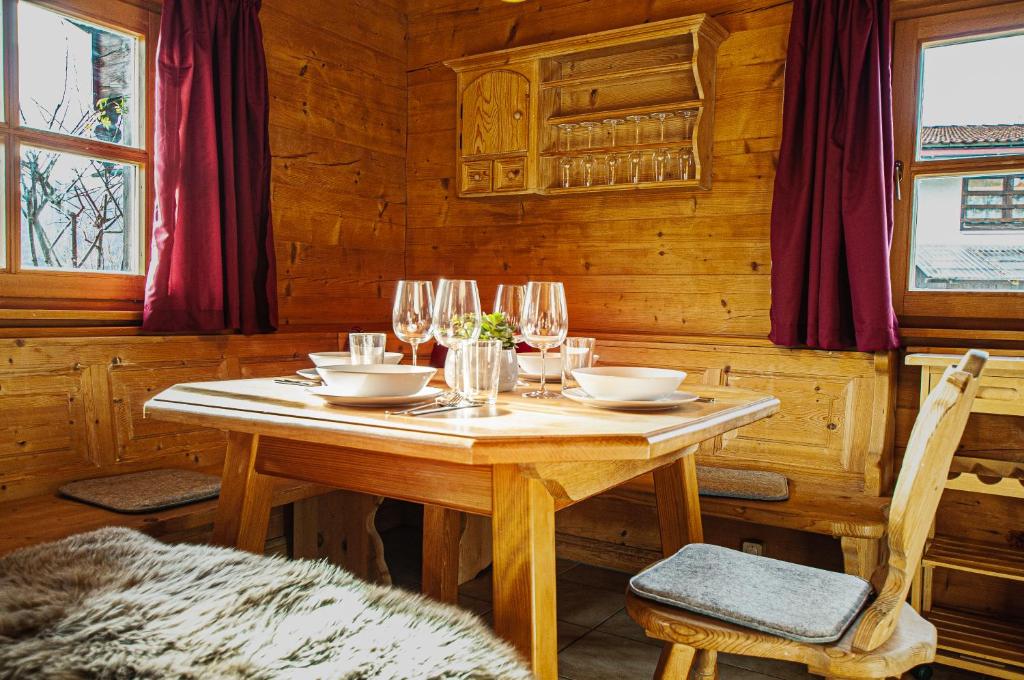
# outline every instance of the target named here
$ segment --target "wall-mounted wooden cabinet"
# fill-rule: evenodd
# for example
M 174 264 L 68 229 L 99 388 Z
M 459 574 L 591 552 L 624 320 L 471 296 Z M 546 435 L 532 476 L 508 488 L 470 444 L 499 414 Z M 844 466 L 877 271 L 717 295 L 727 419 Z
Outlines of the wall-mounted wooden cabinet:
M 728 33 L 707 14 L 680 18 L 467 57 L 445 63 L 457 73 L 459 194 L 466 197 L 530 193 L 550 194 L 671 187 L 710 189 L 717 49 Z

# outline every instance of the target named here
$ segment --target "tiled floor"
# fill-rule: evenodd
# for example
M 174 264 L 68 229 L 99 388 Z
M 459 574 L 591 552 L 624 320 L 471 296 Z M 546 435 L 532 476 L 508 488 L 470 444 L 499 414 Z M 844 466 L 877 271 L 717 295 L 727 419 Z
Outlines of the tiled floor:
M 624 595 L 628 574 L 559 559 L 557 584 L 559 671 L 563 680 L 608 680 L 647 679 L 652 677 L 661 649 L 660 643 L 648 639 L 624 611 Z M 720 680 L 807 680 L 813 677 L 799 664 L 721 654 L 719 668 Z M 414 590 L 419 590 L 419 534 L 417 530 L 404 527 L 387 532 L 384 537 L 389 567 L 396 585 Z M 488 568 L 478 578 L 460 587 L 459 605 L 476 613 L 491 624 L 491 572 Z M 978 680 L 985 677 L 951 668 L 935 665 L 933 680 Z

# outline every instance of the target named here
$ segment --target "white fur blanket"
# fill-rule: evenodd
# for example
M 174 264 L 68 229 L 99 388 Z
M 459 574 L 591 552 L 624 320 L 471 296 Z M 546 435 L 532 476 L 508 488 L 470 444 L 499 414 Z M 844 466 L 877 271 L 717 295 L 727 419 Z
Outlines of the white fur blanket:
M 401 590 L 370 585 L 325 562 L 291 561 L 206 546 L 166 545 L 132 530 L 109 528 L 21 550 L 0 559 L 0 678 L 277 678 L 526 679 L 531 677 L 511 648 L 495 637 L 474 615 Z

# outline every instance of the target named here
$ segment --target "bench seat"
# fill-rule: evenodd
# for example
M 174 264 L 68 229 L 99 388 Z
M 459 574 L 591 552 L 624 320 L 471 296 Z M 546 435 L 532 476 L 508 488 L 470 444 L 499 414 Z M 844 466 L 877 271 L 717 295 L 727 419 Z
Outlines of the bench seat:
M 19 548 L 59 539 L 74 534 L 112 526 L 131 528 L 155 537 L 160 537 L 196 529 L 213 523 L 217 499 L 208 500 L 149 513 L 127 514 L 118 513 L 53 494 L 0 503 L 0 555 Z M 332 491 L 330 487 L 283 479 L 275 479 L 273 507 L 289 504 Z

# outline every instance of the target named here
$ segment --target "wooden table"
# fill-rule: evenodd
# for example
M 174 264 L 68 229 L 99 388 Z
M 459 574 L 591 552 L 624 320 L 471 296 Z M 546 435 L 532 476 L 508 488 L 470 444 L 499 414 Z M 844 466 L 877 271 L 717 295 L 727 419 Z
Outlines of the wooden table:
M 519 392 L 503 394 L 495 406 L 416 417 L 386 415 L 382 409 L 330 407 L 300 386 L 284 385 L 265 379 L 180 384 L 162 392 L 145 404 L 147 417 L 221 429 L 229 433 L 222 486 L 213 534 L 218 543 L 261 552 L 270 513 L 270 477 L 292 478 L 424 504 L 424 592 L 453 602 L 457 596 L 459 511 L 491 516 L 493 538 L 495 630 L 524 653 L 539 679 L 557 679 L 554 512 L 647 472 L 654 473 L 663 550 L 669 555 L 687 542 L 703 540 L 693 454 L 700 443 L 777 412 L 780 402 L 771 396 L 729 387 L 693 386 L 702 396 L 713 397 L 713 403 L 695 402 L 671 411 L 641 413 L 597 410 L 564 400 L 524 400 Z

